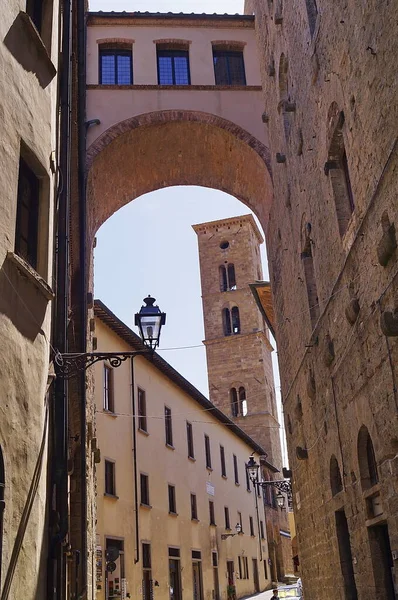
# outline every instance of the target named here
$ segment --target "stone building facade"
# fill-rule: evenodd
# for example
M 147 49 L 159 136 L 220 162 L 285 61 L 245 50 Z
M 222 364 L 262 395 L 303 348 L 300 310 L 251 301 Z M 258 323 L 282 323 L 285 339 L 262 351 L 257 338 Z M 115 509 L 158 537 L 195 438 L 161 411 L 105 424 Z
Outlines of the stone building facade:
M 398 148 L 397 143 L 398 95 L 395 63 L 397 55 L 397 3 L 359 2 L 323 2 L 319 0 L 293 0 L 246 1 L 246 13 L 255 15 L 262 74 L 264 106 L 263 121 L 269 137 L 275 199 L 268 215 L 266 234 L 275 313 L 283 401 L 293 487 L 299 551 L 305 593 L 310 598 L 370 599 L 376 597 L 394 600 L 398 593 L 398 523 L 397 366 L 398 362 L 397 325 L 397 251 L 396 247 Z
M 152 357 L 140 355 L 114 369 L 109 362 L 95 364 L 94 370 L 97 435 L 96 442 L 102 456 L 97 471 L 97 517 L 96 584 L 97 600 L 125 597 L 170 600 L 213 598 L 217 600 L 247 596 L 271 586 L 265 523 L 268 513 L 255 493 L 244 466 L 250 453 L 258 459 L 265 451 L 156 353 Z M 139 337 L 101 302 L 95 300 L 97 348 L 99 352 L 142 351 L 144 347 Z M 236 524 L 242 528 L 237 535 Z
M 210 396 L 210 400 L 254 439 L 265 448 L 269 462 L 278 469 L 281 479 L 282 467 L 281 444 L 271 357 L 272 348 L 269 331 L 252 295 L 250 285 L 254 281 L 263 279 L 260 246 L 264 241 L 252 215 L 243 215 L 237 217 L 194 225 L 198 240 L 207 366 Z M 263 497 L 269 517 L 267 521 L 269 548 L 274 581 L 280 580 L 293 571 L 290 534 L 286 513 L 277 508 L 272 487 L 265 488 Z M 262 469 L 265 481 L 275 477 L 267 468 Z

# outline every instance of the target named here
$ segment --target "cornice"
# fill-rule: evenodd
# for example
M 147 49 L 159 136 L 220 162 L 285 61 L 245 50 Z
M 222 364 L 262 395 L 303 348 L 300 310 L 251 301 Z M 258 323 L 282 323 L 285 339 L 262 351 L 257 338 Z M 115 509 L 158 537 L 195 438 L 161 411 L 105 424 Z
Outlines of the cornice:
M 205 14 L 143 13 L 111 12 L 103 12 L 88 12 L 87 26 L 116 26 L 155 27 L 195 27 L 241 29 L 255 29 L 254 16 L 250 15 L 229 15 Z

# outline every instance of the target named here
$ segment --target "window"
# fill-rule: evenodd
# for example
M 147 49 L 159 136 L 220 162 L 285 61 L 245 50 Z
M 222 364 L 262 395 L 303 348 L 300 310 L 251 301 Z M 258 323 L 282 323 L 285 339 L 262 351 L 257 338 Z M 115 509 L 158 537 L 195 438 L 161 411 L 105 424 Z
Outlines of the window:
M 141 431 L 147 432 L 147 422 L 146 401 L 146 394 L 144 390 L 138 388 L 138 426 Z
M 173 447 L 172 421 L 171 410 L 170 408 L 165 406 L 164 410 L 165 420 L 165 433 L 166 445 Z
M 241 533 L 243 533 L 243 528 L 242 513 L 238 511 L 238 522 L 240 525 L 241 529 Z
M 246 85 L 245 70 L 244 66 L 243 53 L 239 51 L 231 51 L 213 50 L 213 59 L 216 85 L 239 85 L 243 86 Z
M 338 493 L 343 490 L 343 485 L 339 466 L 336 458 L 333 454 L 330 461 L 330 480 L 332 495 L 334 496 Z
M 130 85 L 133 83 L 132 62 L 132 51 L 127 49 L 117 48 L 110 49 L 104 48 L 100 48 L 100 73 L 99 80 L 101 85 Z
M 239 577 L 241 579 L 248 579 L 249 577 L 248 562 L 248 558 L 245 556 L 238 556 Z
M 149 480 L 148 475 L 140 473 L 140 488 L 141 496 L 140 501 L 141 505 L 148 506 L 150 506 L 149 489 Z
M 194 452 L 193 435 L 193 431 L 192 424 L 189 422 L 186 423 L 187 433 L 187 439 L 188 453 L 188 457 L 193 459 L 194 457 Z
M 238 334 L 240 333 L 240 325 L 239 308 L 235 305 L 230 311 L 227 307 L 222 310 L 222 318 L 224 335 L 226 336 Z
M 20 157 L 17 199 L 16 233 L 15 242 L 15 252 L 35 269 L 37 269 L 38 255 L 38 234 L 40 185 L 39 180 L 24 160 Z
M 239 397 L 239 411 L 241 416 L 246 416 L 247 414 L 247 407 L 246 394 L 245 387 L 241 386 L 238 393 Z
M 231 529 L 230 524 L 229 508 L 228 507 L 224 507 L 225 525 L 225 529 L 229 530 Z
M 236 455 L 233 455 L 234 472 L 235 484 L 239 485 L 239 481 L 238 464 Z
M 303 251 L 301 257 L 304 270 L 304 275 L 306 286 L 310 315 L 310 317 L 312 328 L 314 328 L 320 314 L 314 265 L 313 261 L 311 241 L 309 234 L 306 234 Z M 311 232 L 311 225 L 306 223 L 306 229 Z
M 250 535 L 250 536 L 254 536 L 255 535 L 254 530 L 254 525 L 253 518 L 251 515 L 249 518 Z
M 306 6 L 310 31 L 311 37 L 313 36 L 315 29 L 318 12 L 316 1 L 317 0 L 305 0 L 306 2 Z
M 120 587 L 120 583 L 125 577 L 125 566 L 124 543 L 123 539 L 106 538 L 105 553 L 105 557 L 114 555 L 115 559 L 111 561 L 106 561 L 107 563 L 112 562 L 115 568 L 110 571 L 106 571 L 107 575 L 105 581 L 105 598 L 112 598 L 115 591 Z
M 151 547 L 149 543 L 142 543 L 142 556 L 143 576 L 143 580 L 142 584 L 143 590 L 143 598 L 148 599 L 153 596 L 153 587 L 151 569 Z
M 261 539 L 265 539 L 264 528 L 263 520 L 262 522 L 260 519 L 260 531 Z
M 103 400 L 103 410 L 114 413 L 114 388 L 113 369 L 105 364 L 104 367 L 104 377 Z
M 181 568 L 180 563 L 180 549 L 178 548 L 169 547 L 169 589 L 174 591 L 171 597 L 171 600 L 182 600 Z
M 225 451 L 224 447 L 220 445 L 220 453 L 221 469 L 221 473 L 222 477 L 226 477 L 226 466 L 225 455 Z
M 198 520 L 197 507 L 197 501 L 196 494 L 192 494 L 191 492 L 191 519 L 194 520 Z
M 169 507 L 169 513 L 176 514 L 177 514 L 176 507 L 176 503 L 175 486 L 171 485 L 168 485 L 168 489 Z
M 29 16 L 33 22 L 40 35 L 41 33 L 42 26 L 43 10 L 43 0 L 27 0 L 26 7 L 26 12 Z
M 213 501 L 209 501 L 209 513 L 210 525 L 216 525 L 215 520 L 214 503 Z
M 345 120 L 343 111 L 339 111 L 335 101 L 330 107 L 328 115 L 330 142 L 328 154 L 328 160 L 325 165 L 325 172 L 330 178 L 332 186 L 340 237 L 344 235 L 347 229 L 352 214 L 355 208 L 354 198 L 351 185 L 347 155 L 345 148 L 344 139 L 343 127 Z
M 238 401 L 237 392 L 235 388 L 230 389 L 230 396 L 231 408 L 232 416 L 235 417 L 239 416 L 239 408 Z
M 157 52 L 158 78 L 159 85 L 190 85 L 189 59 L 189 55 L 188 51 L 184 50 L 162 49 L 158 47 Z
M 221 292 L 237 290 L 236 289 L 235 269 L 233 264 L 228 264 L 227 267 L 223 265 L 219 267 L 220 279 L 220 290 Z
M 205 448 L 206 468 L 208 469 L 212 469 L 211 456 L 210 444 L 210 440 L 208 435 L 205 435 Z
M 251 490 L 251 483 L 249 473 L 247 468 L 245 468 L 246 478 L 246 487 L 248 492 L 252 491 Z
M 105 460 L 105 494 L 116 496 L 115 481 L 115 463 L 109 460 Z
M 359 432 L 357 448 L 360 474 L 362 489 L 365 490 L 374 486 L 379 481 L 376 459 L 372 439 L 366 426 L 362 426 Z

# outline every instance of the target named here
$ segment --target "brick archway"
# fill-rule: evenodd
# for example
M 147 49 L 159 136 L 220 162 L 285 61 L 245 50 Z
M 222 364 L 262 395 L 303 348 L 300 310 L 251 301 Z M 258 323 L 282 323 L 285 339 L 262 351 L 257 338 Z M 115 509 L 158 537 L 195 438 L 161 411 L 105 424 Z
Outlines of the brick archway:
M 269 149 L 252 135 L 237 125 L 214 115 L 197 111 L 169 110 L 143 114 L 117 123 L 98 137 L 89 148 L 87 154 L 87 204 L 88 222 L 87 241 L 90 246 L 97 230 L 113 213 L 132 200 L 150 191 L 176 185 L 195 185 L 217 189 L 224 191 L 238 198 L 254 211 L 265 230 L 272 199 L 272 184 Z

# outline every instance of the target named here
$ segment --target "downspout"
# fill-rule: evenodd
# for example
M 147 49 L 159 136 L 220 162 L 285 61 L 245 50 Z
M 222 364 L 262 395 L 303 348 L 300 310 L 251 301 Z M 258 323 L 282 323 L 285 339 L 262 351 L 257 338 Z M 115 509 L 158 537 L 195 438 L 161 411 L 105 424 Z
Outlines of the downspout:
M 59 168 L 62 179 L 62 187 L 60 191 L 57 220 L 56 285 L 55 322 L 55 332 L 54 341 L 57 351 L 63 353 L 68 351 L 67 335 L 68 323 L 69 293 L 69 220 L 70 196 L 70 147 L 71 125 L 71 63 L 72 9 L 71 0 L 64 0 L 63 7 L 61 69 L 60 82 L 60 145 Z M 55 382 L 55 393 L 53 410 L 54 420 L 54 448 L 53 485 L 55 489 L 55 504 L 54 508 L 57 532 L 51 539 L 50 556 L 50 572 L 48 597 L 58 600 L 64 600 L 66 576 L 66 565 L 63 545 L 67 539 L 69 527 L 68 490 L 68 410 L 67 397 L 68 389 L 66 380 L 58 376 Z
M 138 563 L 140 559 L 140 551 L 139 542 L 140 538 L 139 531 L 139 516 L 138 493 L 138 481 L 137 458 L 137 442 L 136 423 L 135 388 L 134 365 L 134 356 L 131 359 L 131 390 L 132 412 L 133 440 L 133 460 L 134 482 L 134 492 L 135 514 L 135 539 L 136 551 L 134 560 L 134 564 Z
M 78 120 L 78 173 L 79 207 L 79 231 L 80 235 L 79 246 L 80 278 L 80 317 L 81 331 L 80 352 L 87 352 L 87 291 L 87 264 L 86 241 L 86 222 L 87 218 L 86 203 L 86 175 L 85 171 L 86 149 L 86 129 L 85 125 L 86 111 L 86 17 L 84 0 L 77 0 L 77 50 Z M 78 597 L 84 597 L 84 593 L 87 588 L 88 579 L 87 574 L 88 549 L 87 538 L 87 489 L 86 478 L 87 464 L 86 441 L 87 437 L 86 396 L 86 377 L 84 371 L 80 378 L 80 413 L 81 467 L 81 558 L 81 593 Z

